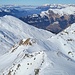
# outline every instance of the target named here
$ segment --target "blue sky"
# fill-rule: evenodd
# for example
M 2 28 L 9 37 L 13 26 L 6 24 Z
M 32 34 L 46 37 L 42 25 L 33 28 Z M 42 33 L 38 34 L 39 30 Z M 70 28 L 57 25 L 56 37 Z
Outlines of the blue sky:
M 0 0 L 0 5 L 15 4 L 20 5 L 37 5 L 50 4 L 75 4 L 75 0 Z

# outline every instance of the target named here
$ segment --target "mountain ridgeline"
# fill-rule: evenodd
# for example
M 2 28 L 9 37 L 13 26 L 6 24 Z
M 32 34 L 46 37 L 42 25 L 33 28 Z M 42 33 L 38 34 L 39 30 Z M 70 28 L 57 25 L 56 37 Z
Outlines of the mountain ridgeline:
M 25 22 L 38 28 L 44 29 L 56 34 L 62 31 L 72 24 L 75 23 L 75 15 L 73 14 L 69 15 L 65 14 L 61 16 L 62 15 L 56 14 L 52 11 L 50 10 L 47 12 L 50 14 L 44 13 L 47 14 L 42 17 L 40 14 L 27 15 L 29 16 L 24 17 L 20 17 L 21 20 Z
M 17 18 L 12 16 L 7 16 L 9 15 L 2 17 L 0 17 L 0 75 L 75 75 L 75 23 L 71 24 L 71 26 L 70 26 L 63 31 L 56 35 L 46 30 L 36 28 L 36 27 L 28 25 L 29 24 L 25 23 Z
M 30 6 L 29 7 L 23 6 L 4 6 L 0 7 L 0 12 L 2 13 L 3 11 L 6 12 L 3 16 L 0 17 L 0 75 L 75 75 L 75 5 L 60 5 L 62 4 L 57 5 L 53 4 L 55 5 L 45 5 L 37 8 Z M 24 14 L 22 14 L 26 12 L 21 10 L 25 10 L 29 11 L 36 10 L 38 11 L 41 10 L 40 14 L 39 12 L 36 13 L 33 11 L 34 14 L 30 14 L 30 16 L 27 12 L 28 15 Z M 6 13 L 10 13 L 14 15 L 14 16 L 9 15 Z M 13 13 L 9 10 L 11 9 L 14 11 Z M 19 11 L 15 12 L 15 9 Z M 16 12 L 21 11 L 18 13 Z M 55 35 L 56 33 L 58 35 Z M 54 32 L 55 34 L 53 34 Z
M 19 5 L 21 6 L 17 5 L 8 5 L 0 6 L 0 17 L 7 15 L 11 15 L 18 18 L 26 23 L 28 23 L 28 24 L 36 27 L 39 28 L 47 30 L 55 34 L 56 34 L 62 31 L 72 24 L 75 23 L 75 5 L 73 4 L 67 4 L 69 5 L 63 4 L 65 5 L 59 4 L 44 4 L 46 5 L 38 6 L 31 6 Z

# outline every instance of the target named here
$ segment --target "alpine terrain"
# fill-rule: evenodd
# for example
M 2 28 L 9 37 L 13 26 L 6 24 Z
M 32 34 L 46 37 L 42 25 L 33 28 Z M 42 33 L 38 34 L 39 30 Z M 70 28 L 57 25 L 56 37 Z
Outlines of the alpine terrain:
M 72 24 L 67 28 L 61 32 L 56 35 L 48 31 L 41 29 L 36 28 L 25 23 L 20 20 L 19 19 L 12 16 L 6 15 L 7 16 L 0 17 L 0 75 L 75 75 L 75 37 L 75 23 Z
M 67 4 L 52 4 L 48 5 L 50 4 L 46 5 L 48 4 L 41 6 L 37 7 L 37 9 L 42 10 L 41 13 L 36 14 L 36 13 L 31 15 L 25 16 L 20 17 L 20 19 L 27 23 L 36 27 L 39 28 L 47 30 L 55 34 L 57 34 L 65 29 L 72 24 L 75 23 L 75 5 L 71 4 L 65 5 Z

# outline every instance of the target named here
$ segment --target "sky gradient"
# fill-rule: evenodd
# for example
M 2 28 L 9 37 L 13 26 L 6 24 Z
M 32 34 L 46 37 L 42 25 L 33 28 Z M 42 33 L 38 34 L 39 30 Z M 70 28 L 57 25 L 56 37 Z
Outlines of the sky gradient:
M 75 0 L 0 0 L 0 5 L 7 5 L 11 4 L 14 5 L 12 4 L 21 5 L 37 5 L 50 4 L 75 4 Z

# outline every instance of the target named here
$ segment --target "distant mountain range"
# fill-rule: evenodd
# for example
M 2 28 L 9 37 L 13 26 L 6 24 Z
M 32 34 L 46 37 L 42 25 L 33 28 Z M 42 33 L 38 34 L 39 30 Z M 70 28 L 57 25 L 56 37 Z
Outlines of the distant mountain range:
M 29 6 L 21 5 L 23 6 L 13 5 L 2 5 L 4 6 L 0 6 L 0 16 L 11 15 L 19 18 L 20 17 L 21 17 L 34 14 L 34 13 L 37 14 L 41 12 L 41 10 L 36 9 L 36 6 Z
M 5 15 L 10 15 L 14 16 L 18 18 L 26 23 L 27 23 L 38 28 L 44 29 L 52 32 L 53 33 L 57 34 L 58 33 L 62 31 L 69 26 L 74 23 L 75 23 L 75 5 L 71 5 L 71 4 L 68 5 L 64 4 L 66 5 L 58 4 L 52 4 L 48 5 L 50 4 L 46 4 L 42 6 L 29 6 L 21 5 L 23 6 L 13 5 L 8 5 L 0 6 L 0 15 L 1 17 Z
M 24 17 L 20 17 L 20 19 L 29 24 L 39 28 L 45 29 L 52 32 L 56 34 L 62 31 L 69 26 L 74 23 L 75 23 L 75 5 L 54 5 L 50 6 L 52 5 L 47 5 L 47 6 L 37 7 L 40 9 L 45 9 L 46 7 L 49 9 L 47 11 L 43 11 L 39 14 L 27 15 L 29 16 Z

